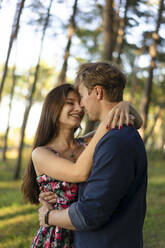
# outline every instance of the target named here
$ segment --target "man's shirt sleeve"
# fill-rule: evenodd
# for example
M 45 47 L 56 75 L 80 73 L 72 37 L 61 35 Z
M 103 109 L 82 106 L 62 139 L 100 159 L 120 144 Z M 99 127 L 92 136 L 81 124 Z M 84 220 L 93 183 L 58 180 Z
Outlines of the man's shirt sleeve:
M 69 209 L 69 214 L 72 224 L 80 231 L 84 231 L 97 229 L 108 222 L 110 220 L 111 216 L 116 209 L 119 203 L 131 185 L 133 181 L 135 176 L 133 152 L 130 152 L 131 146 L 124 141 L 118 137 L 114 136 L 110 137 L 106 136 L 100 141 L 96 147 L 94 157 L 93 164 L 93 168 L 91 174 L 88 179 L 85 189 L 79 200 L 71 205 Z

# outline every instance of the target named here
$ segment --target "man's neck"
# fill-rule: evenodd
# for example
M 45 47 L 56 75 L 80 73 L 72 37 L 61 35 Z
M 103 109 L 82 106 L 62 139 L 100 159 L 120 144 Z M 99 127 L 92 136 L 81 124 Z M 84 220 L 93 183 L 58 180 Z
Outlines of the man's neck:
M 103 121 L 103 120 L 111 109 L 119 103 L 117 102 L 110 102 L 106 101 L 102 103 L 101 107 L 100 116 L 99 120 L 102 121 Z

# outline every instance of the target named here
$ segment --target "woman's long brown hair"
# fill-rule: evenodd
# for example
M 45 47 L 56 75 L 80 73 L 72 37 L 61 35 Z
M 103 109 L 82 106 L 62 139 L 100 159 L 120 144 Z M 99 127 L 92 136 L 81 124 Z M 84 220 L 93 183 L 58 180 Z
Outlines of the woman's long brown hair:
M 39 146 L 43 146 L 47 144 L 53 137 L 55 138 L 58 134 L 59 129 L 58 126 L 58 119 L 67 96 L 70 91 L 72 91 L 76 92 L 72 85 L 68 84 L 64 84 L 62 85 L 57 87 L 51 90 L 46 97 L 43 106 L 38 126 L 34 140 L 34 144 L 33 145 L 32 150 Z M 31 158 L 30 158 L 27 166 L 25 172 L 21 189 L 23 194 L 23 197 L 26 202 L 30 202 L 33 204 L 38 204 L 39 202 L 38 198 L 40 193 L 38 183 L 37 185 L 36 177 L 37 177 L 32 160 Z

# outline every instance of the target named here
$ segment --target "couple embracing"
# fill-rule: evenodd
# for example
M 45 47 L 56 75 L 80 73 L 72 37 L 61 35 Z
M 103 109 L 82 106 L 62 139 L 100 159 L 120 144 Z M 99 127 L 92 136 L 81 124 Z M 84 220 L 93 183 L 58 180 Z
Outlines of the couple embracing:
M 56 87 L 46 96 L 34 142 L 33 151 L 25 173 L 22 188 L 24 198 L 32 203 L 38 204 L 40 200 L 43 205 L 39 210 L 40 227 L 32 243 L 32 248 L 103 248 L 143 248 L 143 238 L 142 231 L 146 209 L 147 163 L 145 148 L 142 140 L 137 130 L 142 124 L 141 117 L 135 108 L 129 103 L 123 101 L 123 93 L 126 82 L 124 74 L 116 67 L 106 62 L 96 62 L 81 65 L 76 76 L 75 87 L 67 84 Z M 74 138 L 74 134 L 79 126 L 84 114 L 84 110 L 88 113 L 89 119 L 100 122 L 96 130 L 80 138 Z

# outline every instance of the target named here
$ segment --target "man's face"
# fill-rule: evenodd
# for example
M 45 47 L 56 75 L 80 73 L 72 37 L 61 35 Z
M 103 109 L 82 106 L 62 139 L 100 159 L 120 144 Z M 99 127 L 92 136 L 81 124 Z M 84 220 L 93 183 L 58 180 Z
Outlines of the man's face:
M 79 87 L 79 91 L 81 99 L 80 103 L 81 107 L 84 107 L 86 111 L 86 113 L 87 113 L 90 120 L 94 121 L 98 120 L 98 110 L 97 105 L 98 103 L 96 95 L 93 89 L 91 93 L 89 93 L 87 88 L 81 83 Z

